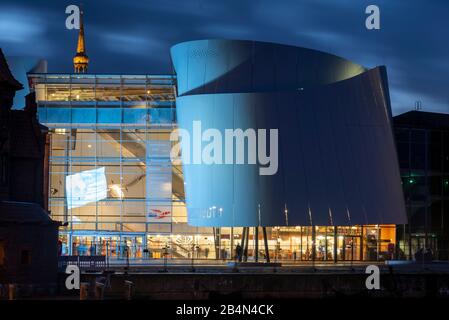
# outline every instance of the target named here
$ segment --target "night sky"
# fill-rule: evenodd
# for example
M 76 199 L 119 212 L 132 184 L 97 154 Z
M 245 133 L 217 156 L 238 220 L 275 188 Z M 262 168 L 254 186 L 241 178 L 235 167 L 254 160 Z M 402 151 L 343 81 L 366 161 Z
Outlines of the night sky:
M 91 1 L 84 0 L 84 13 L 87 53 L 90 59 L 89 73 L 159 74 L 172 72 L 169 55 L 169 47 L 181 41 L 208 38 L 248 39 L 276 42 L 312 48 L 336 54 L 368 67 L 386 64 L 389 77 L 393 112 L 397 114 L 413 109 L 416 100 L 422 101 L 423 110 L 449 113 L 449 0 L 424 1 L 420 0 L 349 1 L 323 0 L 231 0 L 127 0 Z M 79 1 L 0 0 L 0 46 L 7 56 L 33 56 L 48 59 L 49 72 L 73 72 L 72 59 L 76 48 L 77 30 L 66 30 L 65 25 L 65 7 L 70 4 L 79 4 Z M 381 30 L 367 30 L 365 26 L 365 7 L 370 4 L 379 5 L 381 12 Z

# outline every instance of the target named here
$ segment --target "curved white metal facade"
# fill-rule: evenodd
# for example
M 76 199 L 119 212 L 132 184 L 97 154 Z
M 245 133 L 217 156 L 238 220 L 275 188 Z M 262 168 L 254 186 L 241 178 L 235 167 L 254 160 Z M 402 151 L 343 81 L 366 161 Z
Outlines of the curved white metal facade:
M 213 128 L 225 135 L 225 129 L 278 129 L 278 172 L 273 175 L 260 175 L 258 164 L 189 164 L 186 160 L 184 166 L 185 187 L 189 224 L 197 226 L 255 226 L 396 224 L 405 223 L 406 217 L 394 142 L 390 122 L 391 114 L 385 68 L 379 67 L 369 70 L 336 56 L 313 50 L 269 43 L 225 40 L 202 40 L 178 44 L 170 50 L 178 81 L 177 113 L 179 127 L 193 134 L 193 121 L 201 121 L 202 130 Z M 183 150 L 184 157 L 196 150 Z

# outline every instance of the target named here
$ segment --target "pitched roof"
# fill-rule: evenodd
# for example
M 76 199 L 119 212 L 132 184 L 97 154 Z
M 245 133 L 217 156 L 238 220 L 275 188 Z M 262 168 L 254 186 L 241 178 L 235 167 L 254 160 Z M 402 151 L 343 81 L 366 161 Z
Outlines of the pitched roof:
M 428 129 L 449 129 L 449 114 L 438 113 L 421 111 L 410 111 L 393 117 L 393 122 L 395 127 L 408 127 Z
M 0 223 L 26 223 L 49 224 L 59 223 L 52 220 L 47 212 L 41 207 L 35 203 L 22 202 L 10 201 L 0 201 Z
M 1 47 L 0 50 L 0 83 L 4 83 L 12 87 L 17 91 L 23 89 L 23 88 L 22 84 L 15 79 L 10 70 L 5 57 L 3 53 Z

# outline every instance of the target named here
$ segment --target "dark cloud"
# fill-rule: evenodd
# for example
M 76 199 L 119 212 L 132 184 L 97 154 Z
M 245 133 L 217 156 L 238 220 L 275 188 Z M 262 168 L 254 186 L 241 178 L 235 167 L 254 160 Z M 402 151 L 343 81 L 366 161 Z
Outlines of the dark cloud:
M 449 92 L 447 88 L 449 77 L 449 1 L 398 1 L 378 0 L 374 1 L 354 0 L 341 1 L 327 0 L 195 0 L 123 1 L 119 0 L 99 1 L 84 1 L 88 56 L 91 60 L 90 72 L 103 73 L 171 73 L 169 47 L 177 42 L 203 38 L 235 38 L 279 42 L 308 47 L 333 53 L 345 57 L 368 67 L 385 64 L 388 70 L 393 108 L 396 114 L 411 109 L 416 100 L 421 100 L 426 111 L 449 112 Z M 65 29 L 65 7 L 78 1 L 2 0 L 0 7 L 0 45 L 8 55 L 29 55 L 48 58 L 50 72 L 72 72 L 71 63 L 76 44 L 77 32 Z M 373 3 L 379 5 L 381 12 L 381 30 L 369 31 L 364 27 L 366 6 Z

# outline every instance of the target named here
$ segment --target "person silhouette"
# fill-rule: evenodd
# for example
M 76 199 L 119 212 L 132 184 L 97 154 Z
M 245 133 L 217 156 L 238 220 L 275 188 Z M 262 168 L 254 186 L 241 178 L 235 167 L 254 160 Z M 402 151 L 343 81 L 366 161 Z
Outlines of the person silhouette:
M 242 247 L 241 247 L 239 242 L 236 246 L 235 250 L 236 256 L 237 257 L 235 257 L 237 261 L 240 261 L 242 252 Z

